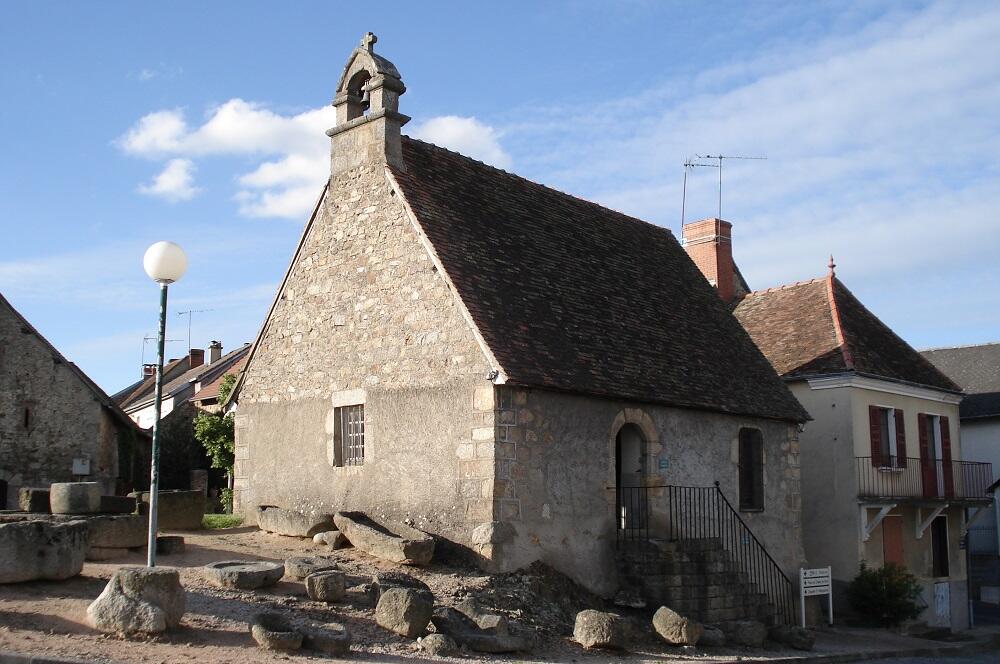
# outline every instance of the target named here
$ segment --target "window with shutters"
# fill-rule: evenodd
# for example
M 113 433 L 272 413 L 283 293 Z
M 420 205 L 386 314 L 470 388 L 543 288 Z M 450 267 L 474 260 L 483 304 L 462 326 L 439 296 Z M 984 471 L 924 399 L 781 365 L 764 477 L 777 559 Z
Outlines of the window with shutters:
M 923 494 L 925 498 L 950 498 L 954 496 L 954 482 L 951 452 L 949 417 L 945 416 L 923 413 L 918 415 L 920 459 L 922 471 Z
M 880 469 L 891 470 L 905 468 L 907 464 L 907 455 L 905 441 L 904 415 L 902 410 L 890 407 L 870 406 L 870 420 L 871 454 L 872 465 Z
M 763 440 L 761 431 L 757 429 L 742 428 L 739 433 L 739 499 L 741 511 L 762 511 L 764 507 L 763 482 Z
M 364 464 L 365 452 L 365 416 L 363 403 L 354 405 L 335 407 L 334 444 L 334 466 L 356 466 Z

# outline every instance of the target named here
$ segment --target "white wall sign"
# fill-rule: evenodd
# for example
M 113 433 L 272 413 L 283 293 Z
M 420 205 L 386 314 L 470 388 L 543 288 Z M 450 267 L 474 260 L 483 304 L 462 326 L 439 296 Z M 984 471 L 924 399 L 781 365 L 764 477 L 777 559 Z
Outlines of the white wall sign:
M 833 623 L 832 582 L 832 571 L 831 567 L 811 569 L 800 568 L 800 606 L 802 627 L 806 628 L 805 603 L 805 598 L 811 596 L 828 595 L 828 620 L 831 627 Z

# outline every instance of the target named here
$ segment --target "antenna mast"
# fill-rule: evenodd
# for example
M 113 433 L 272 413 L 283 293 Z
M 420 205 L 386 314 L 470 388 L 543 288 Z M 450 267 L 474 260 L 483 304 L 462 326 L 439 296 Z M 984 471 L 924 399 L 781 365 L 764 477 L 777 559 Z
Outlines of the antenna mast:
M 191 333 L 192 315 L 195 313 L 200 313 L 214 311 L 214 309 L 205 309 L 201 310 L 190 310 L 177 312 L 177 315 L 188 315 L 188 350 L 190 353 L 191 347 Z
M 719 166 L 712 164 L 696 162 L 694 157 L 689 157 L 683 164 L 684 168 L 682 190 L 681 230 L 681 234 L 683 235 L 683 227 L 686 221 L 686 187 L 689 170 L 698 167 L 702 167 L 719 168 Z
M 718 191 L 718 218 L 722 220 L 722 183 L 723 161 L 725 159 L 754 160 L 767 160 L 767 157 L 759 156 L 737 156 L 717 154 L 718 155 L 695 155 L 700 159 L 713 159 L 718 161 L 719 176 Z

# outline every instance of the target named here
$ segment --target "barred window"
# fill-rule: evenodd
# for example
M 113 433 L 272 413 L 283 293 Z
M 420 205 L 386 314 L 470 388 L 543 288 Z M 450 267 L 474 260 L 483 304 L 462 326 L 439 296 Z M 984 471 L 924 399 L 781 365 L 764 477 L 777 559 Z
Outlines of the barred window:
M 760 511 L 764 509 L 763 477 L 763 441 L 761 431 L 757 429 L 743 428 L 739 432 L 739 502 L 741 511 Z
M 335 465 L 342 466 L 362 465 L 364 461 L 364 435 L 365 431 L 364 404 L 337 407 L 335 411 Z

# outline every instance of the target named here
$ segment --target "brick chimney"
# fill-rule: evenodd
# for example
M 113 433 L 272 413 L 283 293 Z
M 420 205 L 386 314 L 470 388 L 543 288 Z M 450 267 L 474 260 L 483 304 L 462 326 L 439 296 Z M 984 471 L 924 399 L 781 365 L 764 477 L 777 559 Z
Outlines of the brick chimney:
M 223 345 L 218 340 L 214 340 L 210 342 L 208 349 L 208 358 L 207 360 L 209 364 L 213 364 L 221 358 Z
M 195 349 L 193 348 L 189 350 L 189 369 L 195 368 L 204 364 L 205 354 L 204 349 Z
M 708 218 L 683 225 L 683 247 L 711 285 L 715 286 L 721 299 L 728 304 L 735 298 L 735 271 L 732 254 L 731 233 L 732 226 L 729 222 L 716 218 Z

